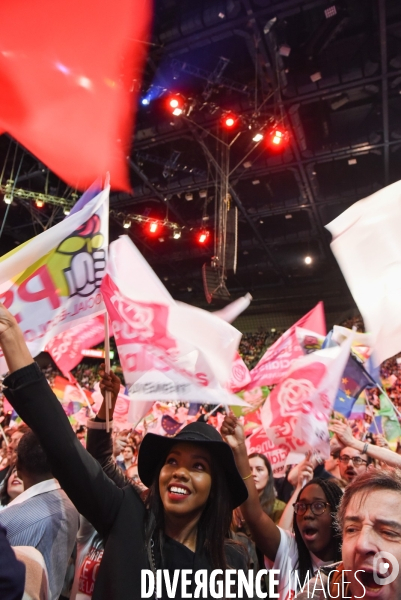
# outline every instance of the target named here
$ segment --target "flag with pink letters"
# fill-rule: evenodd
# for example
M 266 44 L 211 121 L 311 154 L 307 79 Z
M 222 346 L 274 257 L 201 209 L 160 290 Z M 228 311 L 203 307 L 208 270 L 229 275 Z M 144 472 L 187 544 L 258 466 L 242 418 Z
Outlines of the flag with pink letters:
M 59 223 L 0 258 L 0 300 L 16 318 L 22 330 L 32 356 L 39 354 L 56 335 L 105 312 L 105 308 L 100 290 L 100 285 L 106 266 L 108 242 L 108 213 L 109 185 L 84 205 L 81 209 Z M 0 374 L 8 371 L 4 360 L 0 355 Z
M 270 442 L 269 452 L 278 451 L 282 461 L 275 461 L 275 475 L 280 476 L 284 468 L 286 456 L 291 452 L 305 453 L 309 450 L 320 452 L 324 459 L 329 457 L 329 443 L 328 422 L 341 379 L 350 354 L 352 338 L 348 338 L 341 346 L 320 350 L 300 358 L 293 362 L 289 370 L 267 398 L 261 410 L 261 419 L 266 435 Z
M 290 368 L 294 360 L 302 356 L 303 351 L 297 338 L 297 328 L 301 327 L 307 329 L 324 336 L 326 335 L 326 329 L 324 313 L 323 302 L 319 302 L 313 309 L 298 321 L 277 340 L 273 345 L 269 347 L 264 355 L 254 369 L 250 372 L 251 380 L 246 389 L 251 389 L 260 386 L 270 386 L 276 384 Z
M 206 311 L 175 301 L 138 250 L 128 237 L 123 236 L 110 245 L 108 266 L 101 288 L 112 326 L 129 395 L 134 400 L 143 402 L 160 401 L 164 402 L 181 401 L 236 405 L 248 404 L 228 391 L 232 373 L 232 367 L 241 337 L 240 332 L 222 319 Z

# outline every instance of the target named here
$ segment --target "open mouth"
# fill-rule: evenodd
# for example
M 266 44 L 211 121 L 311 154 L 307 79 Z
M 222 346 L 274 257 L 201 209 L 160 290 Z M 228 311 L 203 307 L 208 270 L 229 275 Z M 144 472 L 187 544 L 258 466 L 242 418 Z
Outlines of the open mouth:
M 357 576 L 359 580 L 363 585 L 368 593 L 378 593 L 383 589 L 381 585 L 376 582 L 373 576 L 373 572 L 365 569 L 358 572 Z M 385 579 L 385 576 L 380 574 L 381 573 L 376 573 L 376 578 Z
M 303 529 L 303 537 L 305 541 L 310 541 L 308 542 L 315 540 L 318 534 L 318 532 L 317 528 L 310 526 L 312 527 L 307 527 Z

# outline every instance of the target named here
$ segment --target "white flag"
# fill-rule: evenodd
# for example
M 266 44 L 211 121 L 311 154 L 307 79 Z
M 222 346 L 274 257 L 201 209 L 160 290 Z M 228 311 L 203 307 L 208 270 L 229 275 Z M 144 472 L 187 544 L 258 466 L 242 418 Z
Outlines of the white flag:
M 381 362 L 401 351 L 401 180 L 354 204 L 326 227 L 333 236 L 331 247 L 364 320 L 366 329 L 371 333 L 376 359 Z
M 186 401 L 206 403 L 248 405 L 240 399 L 227 391 L 231 378 L 232 366 L 241 336 L 240 332 L 223 320 L 206 311 L 175 301 L 132 242 L 125 235 L 111 244 L 107 272 L 102 284 L 102 292 L 111 321 L 125 379 L 132 399 L 140 401 L 162 400 L 167 401 Z

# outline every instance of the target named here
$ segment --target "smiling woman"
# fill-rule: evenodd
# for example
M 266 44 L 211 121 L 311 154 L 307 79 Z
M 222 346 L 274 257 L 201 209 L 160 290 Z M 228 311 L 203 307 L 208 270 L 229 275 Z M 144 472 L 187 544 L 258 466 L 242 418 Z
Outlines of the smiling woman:
M 0 304 L 0 343 L 11 374 L 4 380 L 5 394 L 23 420 L 30 426 L 39 439 L 47 455 L 53 474 L 79 511 L 95 528 L 105 541 L 105 549 L 92 596 L 93 600 L 130 600 L 141 595 L 142 573 L 168 572 L 175 577 L 175 569 L 181 570 L 178 576 L 187 592 L 198 588 L 197 574 L 225 568 L 247 571 L 247 562 L 243 546 L 231 542 L 228 538 L 233 509 L 247 499 L 247 489 L 236 467 L 232 451 L 213 427 L 199 422 L 187 426 L 172 439 L 148 433 L 143 440 L 138 457 L 138 472 L 142 482 L 150 489 L 145 506 L 132 485 L 120 489 L 106 476 L 98 462 L 83 448 L 72 429 L 62 408 L 43 375 L 30 355 L 16 321 L 4 307 Z M 110 373 L 103 378 L 102 389 L 111 391 L 114 407 L 120 387 L 119 379 Z M 111 434 L 107 433 L 101 420 L 106 413 L 103 404 L 95 423 L 104 434 L 105 448 L 111 451 Z M 168 597 L 165 588 L 156 592 L 159 599 Z M 184 577 L 183 569 L 190 571 L 194 579 Z M 205 597 L 215 597 L 208 587 Z

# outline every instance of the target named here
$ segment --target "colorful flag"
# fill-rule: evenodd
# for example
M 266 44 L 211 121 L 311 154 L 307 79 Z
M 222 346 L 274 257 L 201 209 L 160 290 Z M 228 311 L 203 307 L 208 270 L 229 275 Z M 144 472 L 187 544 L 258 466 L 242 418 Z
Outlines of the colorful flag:
M 371 386 L 371 382 L 361 364 L 352 356 L 350 356 L 341 379 L 339 389 L 334 403 L 333 410 L 342 414 L 349 419 L 350 414 L 351 414 L 354 403 L 361 393 L 366 387 Z
M 131 399 L 143 401 L 182 401 L 221 404 L 247 404 L 226 390 L 231 378 L 232 366 L 240 340 L 241 334 L 228 323 L 206 311 L 175 301 L 132 242 L 125 235 L 111 244 L 107 272 L 102 284 L 102 291 L 111 321 L 125 379 Z
M 132 139 L 134 109 L 141 89 L 141 71 L 146 54 L 151 12 L 150 0 L 71 0 L 22 0 L 0 2 L 0 20 L 2 27 L 0 46 L 0 78 L 2 85 L 2 97 L 0 103 L 0 129 L 7 132 L 71 186 L 83 190 L 100 174 L 111 172 L 113 188 L 130 190 L 126 159 Z
M 16 318 L 24 334 L 25 339 L 33 356 L 41 352 L 53 337 L 75 325 L 81 324 L 106 311 L 100 291 L 100 284 L 105 271 L 108 243 L 108 210 L 109 188 L 108 187 L 89 202 L 78 212 L 0 258 L 0 299 Z M 0 360 L 0 373 L 7 370 L 4 360 Z
M 364 420 L 365 416 L 366 408 L 366 403 L 365 399 L 363 395 L 361 395 L 354 403 L 352 407 L 351 412 L 348 417 L 349 420 Z
M 390 399 L 383 394 L 380 397 L 380 409 L 377 414 L 382 418 L 383 435 L 390 444 L 390 447 L 395 451 L 397 443 L 401 437 L 401 427 L 396 413 Z
M 292 365 L 293 361 L 303 355 L 302 349 L 297 340 L 296 331 L 297 327 L 301 327 L 312 331 L 324 336 L 326 331 L 323 302 L 319 302 L 314 308 L 297 322 L 278 339 L 266 352 L 254 369 L 250 372 L 251 380 L 246 389 L 252 389 L 252 387 L 275 384 L 282 378 Z
M 71 384 L 68 380 L 56 375 L 51 386 L 54 393 L 59 400 L 68 416 L 70 416 L 78 412 L 82 409 L 93 403 L 91 395 L 88 391 Z
M 304 453 L 309 450 L 318 451 L 325 457 L 329 457 L 329 443 L 328 422 L 339 383 L 342 374 L 349 356 L 351 340 L 347 340 L 341 347 L 329 348 L 304 356 L 293 362 L 288 372 L 271 393 L 261 409 L 261 418 L 267 436 L 276 448 L 285 449 L 286 456 L 290 452 Z M 283 469 L 285 463 L 284 459 L 277 467 Z
M 354 204 L 326 227 L 333 236 L 331 247 L 364 320 L 367 329 L 372 335 L 372 343 L 378 364 L 401 351 L 401 288 L 399 283 L 401 276 L 401 180 Z

